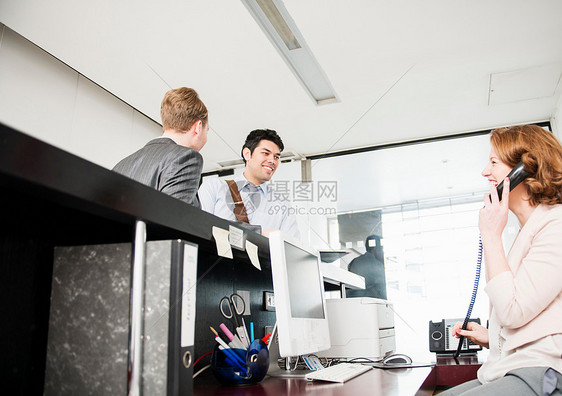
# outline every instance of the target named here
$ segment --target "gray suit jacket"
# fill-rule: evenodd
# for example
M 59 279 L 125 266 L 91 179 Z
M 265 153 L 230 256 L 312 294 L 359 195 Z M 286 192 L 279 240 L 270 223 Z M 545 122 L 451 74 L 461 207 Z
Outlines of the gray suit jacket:
M 170 138 L 158 138 L 150 141 L 141 149 L 120 161 L 113 170 L 133 179 L 197 207 L 201 207 L 196 196 L 203 165 L 203 159 L 200 153 L 195 150 L 177 144 Z

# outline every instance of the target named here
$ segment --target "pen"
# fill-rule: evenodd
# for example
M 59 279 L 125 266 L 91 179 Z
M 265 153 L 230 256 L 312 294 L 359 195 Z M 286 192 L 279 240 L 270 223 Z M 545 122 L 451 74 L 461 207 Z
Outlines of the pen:
M 229 340 L 233 342 L 235 346 L 235 348 L 246 349 L 246 348 L 241 341 L 238 336 L 233 335 L 223 322 L 219 326 L 221 330 L 222 330 Z
M 268 333 L 267 335 L 262 338 L 262 341 L 267 344 L 268 344 L 268 341 L 271 336 L 271 333 Z
M 211 326 L 210 325 L 210 330 L 217 336 L 219 336 L 218 332 Z
M 234 337 L 234 336 L 226 326 L 224 323 L 221 323 L 219 326 L 220 328 L 228 338 L 228 339 L 232 341 Z
M 231 366 L 238 367 L 239 365 L 235 362 L 227 355 L 225 358 L 225 363 L 226 363 Z M 220 347 L 219 348 L 219 349 L 224 350 L 224 348 Z
M 245 374 L 247 374 L 247 371 L 245 367 L 238 362 L 240 361 L 236 359 L 236 356 L 231 350 L 220 345 L 219 349 L 224 352 L 226 356 L 225 359 L 225 363 L 229 364 L 229 365 L 239 369 Z
M 220 337 L 216 337 L 215 340 L 225 349 L 223 349 L 226 354 L 232 359 L 240 365 L 243 369 L 245 364 L 242 360 L 235 352 L 231 350 L 231 349 L 225 342 L 220 339 Z
M 224 342 L 228 344 L 229 347 L 233 348 L 237 348 L 235 344 L 231 341 L 229 342 L 219 335 L 217 331 L 211 326 L 210 327 L 211 331 L 216 335 L 214 336 L 221 338 Z
M 253 342 L 254 340 L 254 323 L 252 322 L 250 322 L 250 342 Z

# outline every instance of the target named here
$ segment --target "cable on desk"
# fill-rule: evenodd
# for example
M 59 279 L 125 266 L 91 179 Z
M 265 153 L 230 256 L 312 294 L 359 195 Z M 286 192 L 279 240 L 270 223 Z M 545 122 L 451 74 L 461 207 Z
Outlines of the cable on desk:
M 195 373 L 194 373 L 192 378 L 195 378 L 200 374 L 211 367 L 211 364 L 209 364 L 205 366 L 201 369 Z
M 359 363 L 380 363 L 383 361 L 381 360 L 373 360 L 369 358 L 363 357 L 358 357 L 348 360 L 349 363 L 354 363 L 352 362 Z
M 212 351 L 208 351 L 210 352 L 207 352 L 200 356 L 193 364 L 193 366 L 197 365 L 198 362 L 204 357 L 208 355 L 212 354 Z

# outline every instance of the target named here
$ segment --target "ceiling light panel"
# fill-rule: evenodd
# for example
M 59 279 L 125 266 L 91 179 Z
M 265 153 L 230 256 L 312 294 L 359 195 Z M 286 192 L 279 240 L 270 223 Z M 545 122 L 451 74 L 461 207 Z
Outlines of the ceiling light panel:
M 253 17 L 285 61 L 312 99 L 318 104 L 327 104 L 339 101 L 336 93 L 326 75 L 318 63 L 290 15 L 281 0 L 242 0 Z
M 256 0 L 256 2 L 259 6 L 277 33 L 285 44 L 288 50 L 292 50 L 297 49 L 301 47 L 298 41 L 285 20 L 274 3 L 270 0 Z

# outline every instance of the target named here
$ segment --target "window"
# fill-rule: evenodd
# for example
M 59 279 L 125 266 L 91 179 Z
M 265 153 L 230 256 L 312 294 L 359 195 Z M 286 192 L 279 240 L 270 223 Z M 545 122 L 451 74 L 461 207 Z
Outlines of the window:
M 429 352 L 428 341 L 428 325 L 430 320 L 436 321 L 446 318 L 464 318 L 470 301 L 476 269 L 478 251 L 478 213 L 482 205 L 481 199 L 476 200 L 473 196 L 463 199 L 443 199 L 417 202 L 405 205 L 399 205 L 382 209 L 382 224 L 388 299 L 394 303 L 397 346 L 397 351 L 411 355 L 416 359 L 428 361 L 435 357 Z M 485 277 L 482 272 L 477 300 L 471 317 L 479 317 L 485 325 L 488 316 L 488 299 L 482 290 L 485 285 Z

